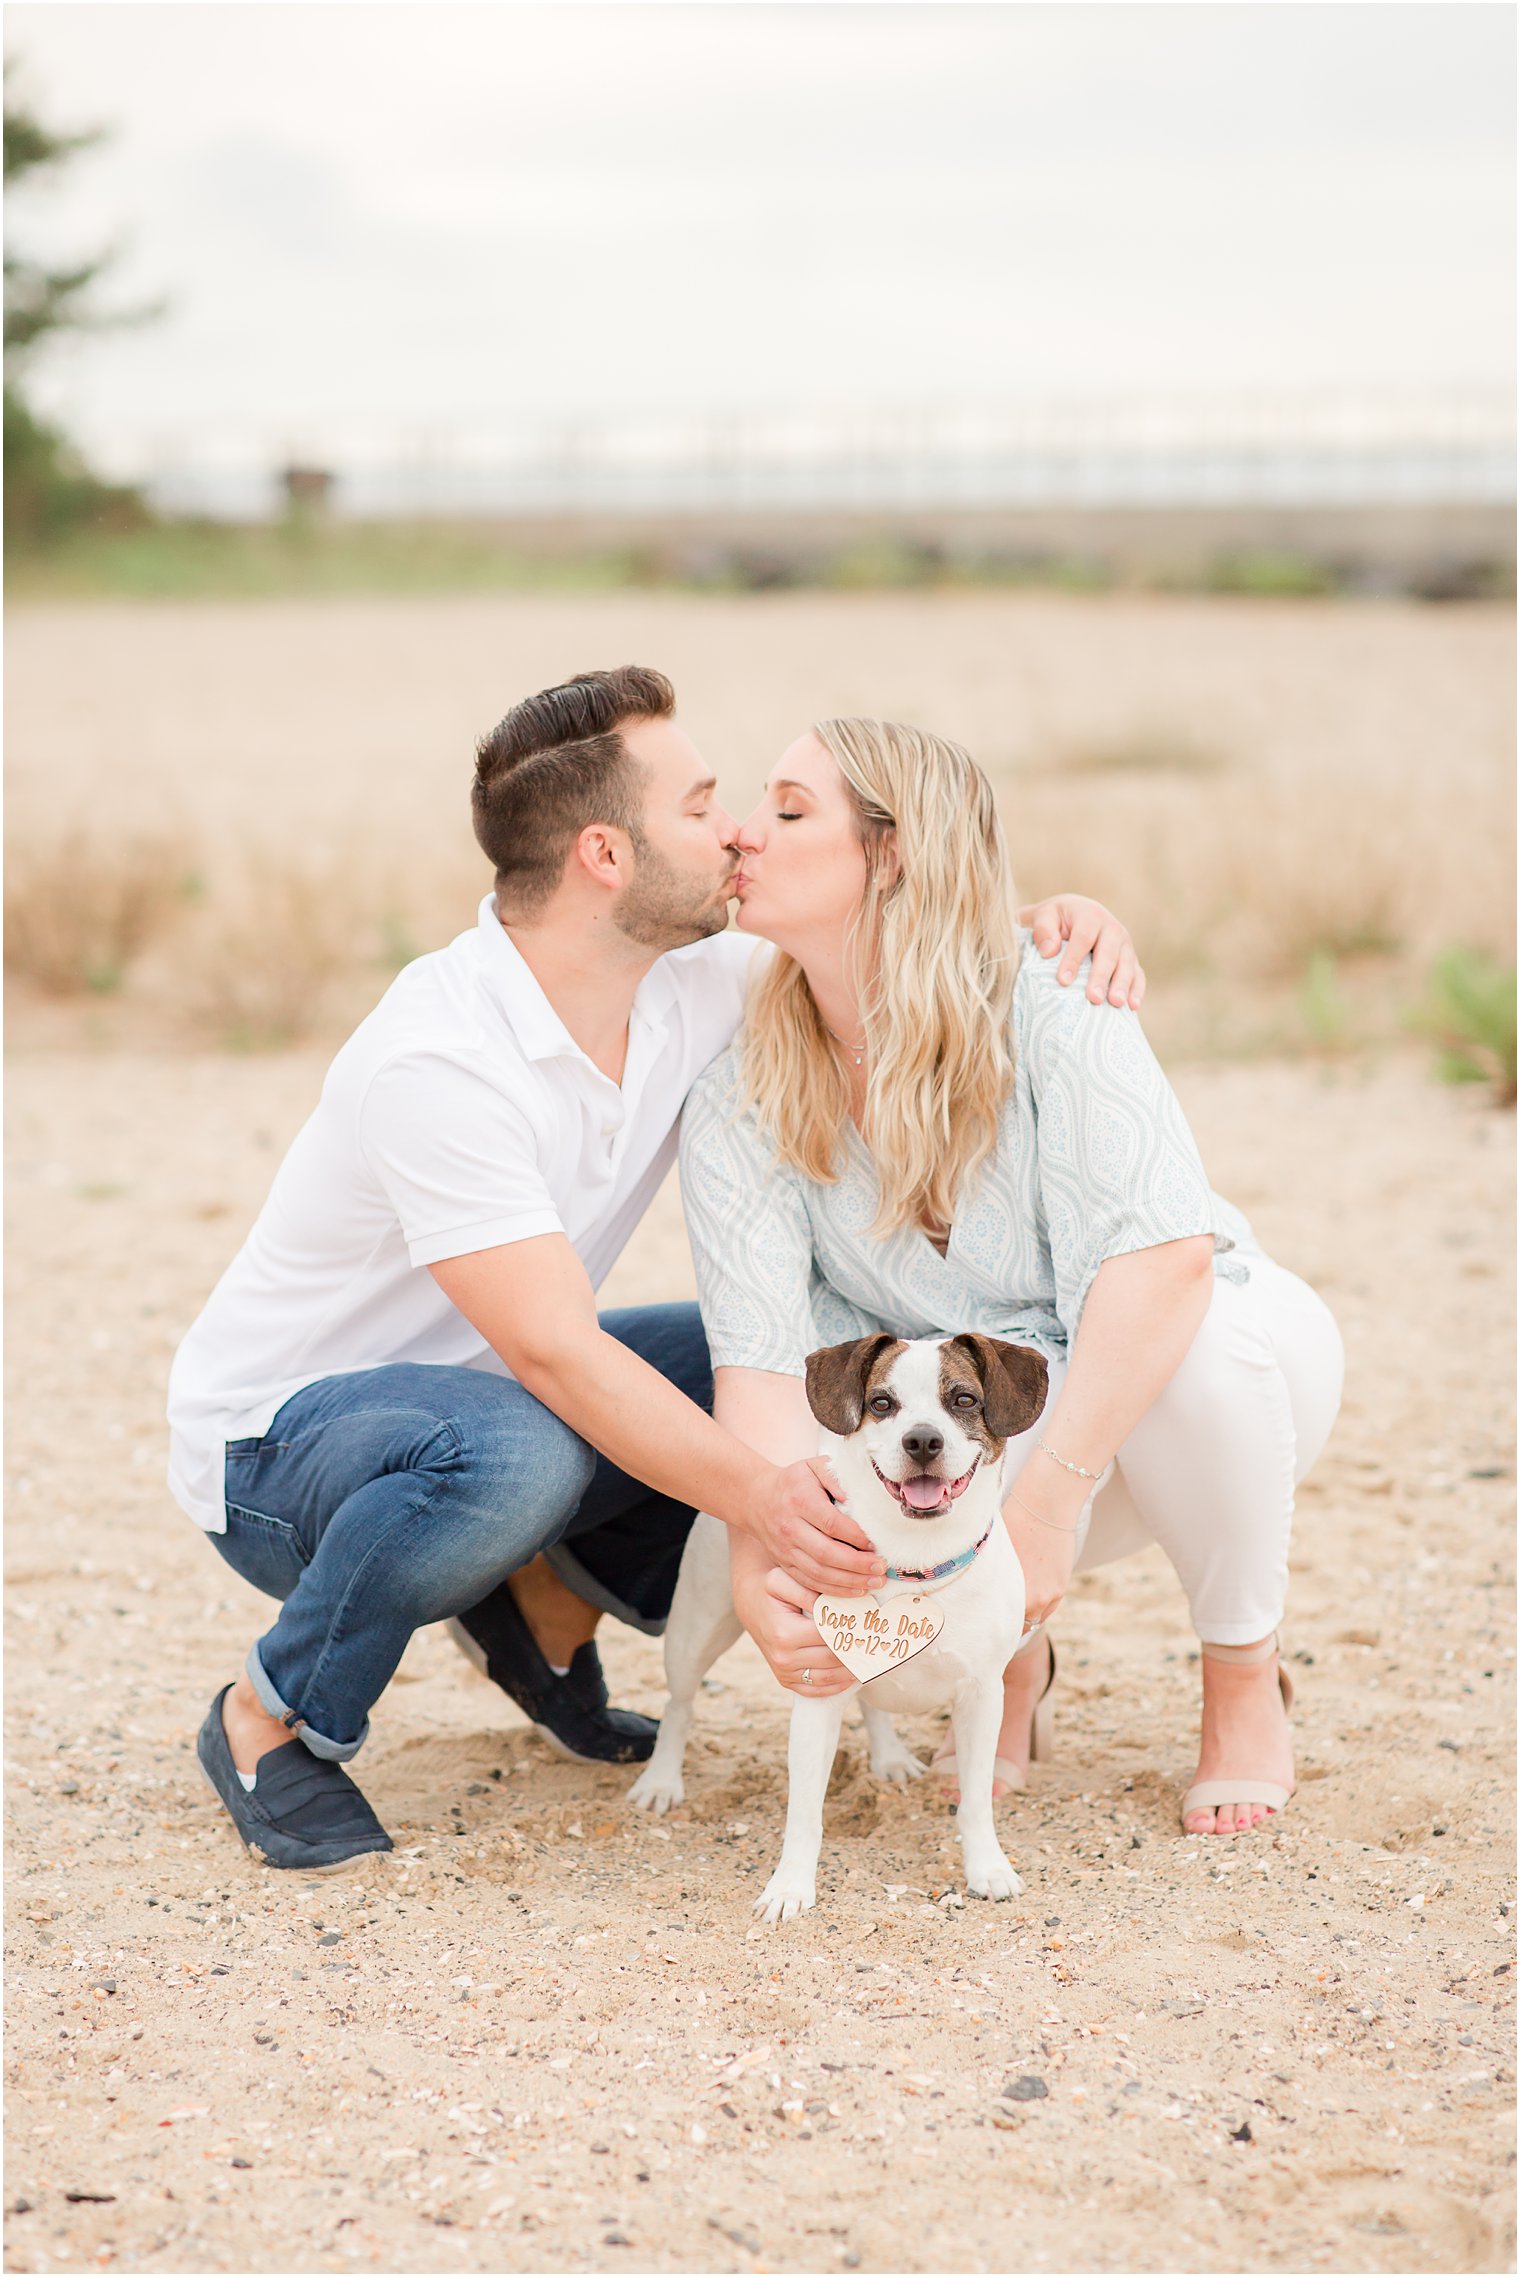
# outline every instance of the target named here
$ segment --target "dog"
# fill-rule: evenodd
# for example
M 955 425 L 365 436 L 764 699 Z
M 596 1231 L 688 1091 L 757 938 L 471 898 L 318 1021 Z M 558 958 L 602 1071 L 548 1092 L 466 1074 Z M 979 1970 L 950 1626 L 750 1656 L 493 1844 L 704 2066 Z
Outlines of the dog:
M 1037 1421 L 1047 1398 L 1047 1364 L 1036 1351 L 979 1334 L 909 1341 L 880 1333 L 813 1352 L 806 1360 L 806 1392 L 847 1511 L 883 1556 L 890 1578 L 874 1597 L 818 1599 L 814 1621 L 848 1668 L 861 1671 L 860 1699 L 874 1775 L 895 1782 L 922 1776 L 925 1767 L 900 1741 L 889 1714 L 951 1707 L 961 1796 L 957 1818 L 969 1891 L 990 1900 L 1015 1896 L 1022 1884 L 996 1838 L 992 1797 L 993 1765 L 1003 1710 L 1002 1672 L 1022 1641 L 1025 1599 L 1022 1569 L 1000 1515 L 1004 1445 Z M 726 1527 L 699 1513 L 687 1542 L 666 1632 L 665 1663 L 670 1696 L 652 1757 L 629 1793 L 634 1804 L 662 1813 L 684 1798 L 682 1769 L 692 1707 L 703 1675 L 743 1632 L 732 1601 Z M 824 1798 L 849 1692 L 813 1699 L 794 1696 L 788 1751 L 789 1799 L 781 1859 L 754 1909 L 771 1924 L 814 1906 Z

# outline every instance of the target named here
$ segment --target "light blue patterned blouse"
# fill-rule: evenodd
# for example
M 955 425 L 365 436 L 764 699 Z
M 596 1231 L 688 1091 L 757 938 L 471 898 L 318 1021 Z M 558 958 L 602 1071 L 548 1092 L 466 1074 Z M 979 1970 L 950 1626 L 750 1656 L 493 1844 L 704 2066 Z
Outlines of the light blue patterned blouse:
M 957 1211 L 944 1258 L 917 1228 L 872 1237 L 879 1193 L 872 1161 L 852 1122 L 844 1124 L 839 1178 L 823 1185 L 778 1162 L 771 1142 L 741 1099 L 735 1048 L 722 1055 L 698 1079 L 685 1105 L 680 1150 L 683 1200 L 713 1363 L 801 1376 L 809 1350 L 882 1330 L 909 1338 L 973 1330 L 1027 1343 L 1060 1357 L 1074 1337 L 1088 1290 L 1104 1259 L 1210 1231 L 1216 1238 L 1215 1274 L 1244 1282 L 1256 1244 L 1244 1216 L 1210 1190 L 1187 1123 L 1133 1012 L 1087 1002 L 1084 975 L 1064 989 L 1026 932 L 1013 1006 L 1016 1082 L 1002 1117 L 997 1148 Z

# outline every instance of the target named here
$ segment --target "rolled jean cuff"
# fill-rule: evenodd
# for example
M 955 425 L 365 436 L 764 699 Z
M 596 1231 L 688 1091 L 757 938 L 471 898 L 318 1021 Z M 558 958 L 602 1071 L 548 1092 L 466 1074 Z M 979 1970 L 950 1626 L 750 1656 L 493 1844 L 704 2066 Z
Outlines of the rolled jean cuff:
M 551 1571 L 577 1597 L 642 1633 L 651 1637 L 664 1635 L 667 1619 L 643 1615 L 630 1608 L 584 1567 L 563 1540 L 546 1547 L 542 1554 Z
M 266 1713 L 283 1723 L 306 1747 L 313 1755 L 325 1760 L 341 1762 L 349 1760 L 358 1753 L 369 1733 L 369 1719 L 366 1714 L 359 1736 L 348 1742 L 335 1741 L 318 1732 L 284 1701 L 272 1683 L 264 1667 L 256 1643 L 250 1649 L 245 1666 L 252 1686 Z

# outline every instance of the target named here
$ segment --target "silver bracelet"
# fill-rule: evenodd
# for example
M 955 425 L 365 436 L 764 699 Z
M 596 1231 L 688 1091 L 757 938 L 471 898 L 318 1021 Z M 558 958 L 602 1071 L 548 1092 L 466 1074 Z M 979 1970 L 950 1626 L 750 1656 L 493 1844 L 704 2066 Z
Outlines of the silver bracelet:
M 1066 1461 L 1054 1452 L 1042 1436 L 1037 1442 L 1039 1450 L 1065 1470 L 1086 1480 L 1095 1481 L 1101 1478 L 1102 1472 L 1089 1470 L 1078 1464 Z
M 1037 1523 L 1064 1534 L 1073 1535 L 1081 1531 L 1080 1520 L 1076 1526 L 1067 1527 L 1044 1517 L 1033 1509 L 1010 1487 L 1009 1496 Z

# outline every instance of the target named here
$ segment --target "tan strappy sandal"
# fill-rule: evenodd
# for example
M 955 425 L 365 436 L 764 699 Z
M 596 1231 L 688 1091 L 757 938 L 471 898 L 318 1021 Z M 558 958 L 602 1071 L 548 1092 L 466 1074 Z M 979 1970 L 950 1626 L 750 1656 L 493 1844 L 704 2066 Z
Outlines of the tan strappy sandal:
M 1244 1778 L 1225 1778 L 1198 1782 L 1187 1791 L 1180 1806 L 1180 1824 L 1187 1833 L 1186 1820 L 1193 1811 L 1243 1803 L 1260 1804 L 1281 1813 L 1297 1788 L 1285 1788 L 1274 1782 Z M 1280 1652 L 1280 1637 L 1275 1633 L 1254 1646 L 1235 1646 L 1199 1642 L 1203 1658 L 1238 1665 L 1259 1665 Z M 1292 1681 L 1279 1656 L 1277 1676 L 1285 1711 L 1291 1712 L 1295 1695 Z
M 1056 1658 L 1053 1640 L 1046 1636 L 1051 1664 L 1046 1683 L 1032 1711 L 1030 1733 L 1030 1761 L 1048 1761 L 1053 1754 L 1053 1689 L 1056 1678 Z M 931 1759 L 929 1768 L 947 1783 L 957 1777 L 953 1724 L 947 1731 L 940 1750 Z M 1024 1771 L 1009 1759 L 998 1755 L 994 1760 L 994 1781 L 1001 1780 L 1011 1792 L 1023 1790 L 1027 1783 Z

